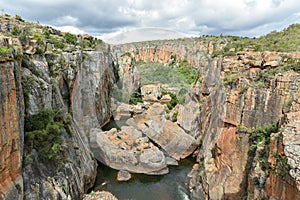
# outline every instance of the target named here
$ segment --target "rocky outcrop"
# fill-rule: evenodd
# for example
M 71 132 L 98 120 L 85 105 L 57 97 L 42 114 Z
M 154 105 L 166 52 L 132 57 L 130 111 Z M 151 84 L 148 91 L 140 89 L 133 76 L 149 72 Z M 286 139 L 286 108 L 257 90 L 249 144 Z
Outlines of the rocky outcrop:
M 266 197 L 265 189 L 267 172 L 261 174 L 263 162 L 267 163 L 268 151 L 268 143 L 258 143 L 246 132 L 240 130 L 244 127 L 256 128 L 261 127 L 267 124 L 278 123 L 282 123 L 282 113 L 289 112 L 288 110 L 298 109 L 297 101 L 299 93 L 294 87 L 299 84 L 296 77 L 298 77 L 297 73 L 287 72 L 273 76 L 269 75 L 268 79 L 262 79 L 258 78 L 258 73 L 263 73 L 260 69 L 253 71 L 245 65 L 241 65 L 237 70 L 238 75 L 234 78 L 233 74 L 227 75 L 222 73 L 221 69 L 225 71 L 230 64 L 224 60 L 215 65 L 211 66 L 205 77 L 209 76 L 209 82 L 207 82 L 204 75 L 205 93 L 205 100 L 200 113 L 200 118 L 201 130 L 200 136 L 202 143 L 198 159 L 200 164 L 193 171 L 191 183 L 192 196 L 197 199 L 207 198 L 214 199 L 220 199 L 224 198 L 237 199 L 244 195 L 251 199 L 251 195 L 256 193 L 247 191 L 248 182 L 253 181 L 253 177 L 259 177 L 261 190 L 256 198 Z M 214 80 L 219 80 L 209 72 L 218 69 L 225 87 L 224 90 L 221 85 L 216 87 L 217 83 L 213 84 Z M 253 158 L 253 150 L 254 146 L 256 152 L 261 152 Z M 249 165 L 252 166 L 254 171 L 249 172 Z M 293 106 L 287 109 L 287 102 Z M 196 182 L 202 186 L 195 186 Z M 260 87 L 257 82 L 263 83 Z M 229 83 L 225 81 L 232 78 Z M 266 164 L 267 167 L 272 164 Z M 286 195 L 285 199 L 289 199 Z M 281 91 L 288 91 L 284 93 Z M 255 169 L 259 167 L 260 170 Z
M 139 73 L 135 65 L 136 60 L 135 59 L 135 58 L 131 53 L 122 51 L 118 51 L 114 50 L 115 52 L 115 60 L 116 64 L 118 67 L 116 74 L 117 82 L 116 86 L 117 86 L 119 90 L 121 90 L 125 91 L 129 94 L 130 94 L 135 91 L 140 87 L 140 78 Z
M 181 128 L 175 123 L 165 119 L 165 106 L 158 103 L 154 103 L 146 112 L 140 115 L 135 116 L 127 121 L 127 124 L 136 128 L 141 131 L 161 148 L 171 157 L 177 160 L 183 159 L 192 154 L 197 147 L 197 143 L 195 139 L 190 135 L 189 135 Z
M 141 132 L 133 129 L 129 127 L 128 128 L 124 127 L 122 131 L 118 131 L 114 128 L 106 132 L 102 132 L 101 130 L 93 129 L 91 132 L 90 140 L 91 142 L 91 148 L 95 156 L 95 158 L 110 167 L 116 169 L 121 170 L 125 170 L 129 172 L 157 175 L 169 173 L 167 168 L 166 159 L 162 151 L 159 150 L 147 137 L 143 137 Z
M 167 165 L 178 165 L 176 161 L 185 158 L 193 153 L 197 146 L 195 139 L 189 135 L 175 123 L 165 119 L 165 106 L 159 103 L 155 103 L 142 113 L 135 115 L 126 122 L 129 126 L 122 126 L 120 131 L 114 128 L 104 132 L 95 128 L 91 132 L 90 142 L 92 150 L 97 160 L 115 169 L 128 172 L 150 174 L 155 175 L 159 175 L 168 173 Z
M 12 60 L 5 58 L 8 56 L 12 58 L 14 55 L 3 55 L 1 52 L 0 57 L 0 107 L 0 149 L 0 199 L 22 199 L 23 192 L 22 164 L 24 132 L 24 121 L 23 117 L 24 113 L 23 94 L 21 83 L 22 71 L 20 60 Z M 0 36 L 0 46 L 9 48 L 9 43 L 12 42 L 10 38 Z
M 122 170 L 120 170 L 117 175 L 117 180 L 120 181 L 127 181 L 131 179 L 131 174 L 129 172 Z
M 92 191 L 91 193 L 84 196 L 83 200 L 100 200 L 98 199 L 105 200 L 117 200 L 117 199 L 114 195 L 109 192 L 105 191 L 95 191 L 97 192 Z
M 299 199 L 300 192 L 299 171 L 299 142 L 299 112 L 292 112 L 287 114 L 287 119 L 286 123 L 281 131 L 277 134 L 273 134 L 271 138 L 270 151 L 268 162 L 270 163 L 271 168 L 271 172 L 266 182 L 266 191 L 268 196 L 273 199 Z
M 1 126 L 0 143 L 1 152 L 0 159 L 0 199 L 80 199 L 94 183 L 96 172 L 96 164 L 89 147 L 87 136 L 91 128 L 101 125 L 111 117 L 111 89 L 115 81 L 115 67 L 108 46 L 93 38 L 62 33 L 53 29 L 7 16 L 1 16 L 0 32 L 12 37 L 0 37 L 1 55 L 0 61 L 1 67 L 0 79 L 1 85 L 0 97 L 1 113 L 0 122 Z M 44 121 L 49 117 L 50 121 Z
M 185 104 L 183 105 L 179 105 L 178 111 L 177 122 L 185 131 L 196 138 L 200 136 L 198 135 L 200 126 L 199 120 L 200 110 L 200 106 L 199 97 L 194 93 L 190 93 L 186 96 L 185 100 Z
M 160 84 L 151 84 L 147 85 L 143 85 L 141 88 L 141 96 L 143 100 L 143 101 L 154 102 L 158 101 L 158 99 L 160 99 L 162 94 L 161 92 L 161 88 Z

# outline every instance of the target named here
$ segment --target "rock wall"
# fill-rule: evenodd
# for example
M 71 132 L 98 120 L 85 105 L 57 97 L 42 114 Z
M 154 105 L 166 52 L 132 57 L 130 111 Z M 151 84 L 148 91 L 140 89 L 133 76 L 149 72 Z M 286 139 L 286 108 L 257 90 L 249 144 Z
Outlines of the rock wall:
M 109 119 L 110 115 L 110 89 L 114 81 L 111 58 L 103 51 L 84 51 L 77 50 L 72 52 L 64 52 L 59 55 L 55 54 L 49 52 L 43 57 L 33 55 L 26 61 L 28 65 L 24 72 L 24 87 L 29 91 L 29 102 L 26 108 L 26 113 L 37 111 L 34 114 L 39 112 L 45 108 L 58 109 L 63 109 L 66 115 L 72 116 L 71 121 L 61 138 L 60 150 L 62 158 L 55 162 L 48 162 L 41 159 L 37 152 L 32 151 L 24 156 L 26 160 L 24 170 L 25 194 L 25 198 L 32 199 L 48 198 L 55 199 L 65 199 L 69 198 L 80 199 L 87 190 L 93 185 L 96 174 L 96 163 L 89 148 L 87 136 L 91 128 L 99 126 Z M 39 71 L 40 77 L 31 69 L 45 69 Z M 57 70 L 58 74 L 53 75 Z M 31 105 L 36 107 L 34 110 Z
M 9 35 L 9 37 L 0 36 L 1 51 L 0 60 L 0 102 L 1 110 L 0 122 L 1 126 L 0 141 L 0 199 L 81 199 L 88 189 L 93 186 L 96 174 L 96 164 L 89 146 L 88 139 L 89 130 L 103 124 L 110 118 L 111 110 L 111 89 L 115 81 L 114 72 L 115 68 L 110 51 L 109 46 L 94 38 L 86 36 L 67 35 L 49 27 L 44 27 L 40 25 L 23 21 L 7 16 L 1 16 L 0 31 L 2 35 Z M 39 138 L 45 138 L 49 142 L 39 141 L 49 147 L 47 153 L 38 142 Z M 44 122 L 46 118 L 53 115 L 49 122 Z M 33 128 L 43 126 L 43 130 Z M 44 112 L 47 116 L 41 117 Z M 48 134 L 48 138 L 42 134 Z
M 299 146 L 294 139 L 298 132 L 298 120 L 291 122 L 289 116 L 299 111 L 299 72 L 292 70 L 292 60 L 300 58 L 299 52 L 284 53 L 276 52 L 255 52 L 249 51 L 239 52 L 234 56 L 230 56 L 211 58 L 213 52 L 222 48 L 222 43 L 216 43 L 185 39 L 173 41 L 159 41 L 129 44 L 116 47 L 132 53 L 137 61 L 168 63 L 186 60 L 191 64 L 198 68 L 199 79 L 197 83 L 193 85 L 193 89 L 186 103 L 198 104 L 199 111 L 189 111 L 182 106 L 179 113 L 189 112 L 192 119 L 188 119 L 191 124 L 185 124 L 180 113 L 179 118 L 179 123 L 192 130 L 193 134 L 200 143 L 199 152 L 196 165 L 190 175 L 191 179 L 190 186 L 192 199 L 240 199 L 241 197 L 251 199 L 269 198 L 288 199 L 299 199 L 298 161 L 299 156 L 295 154 Z M 271 124 L 279 126 L 279 135 L 284 138 L 284 142 L 276 148 L 282 148 L 277 161 L 272 153 L 275 148 L 269 133 L 263 136 L 263 140 L 251 133 L 255 130 L 260 130 Z M 278 164 L 286 156 L 288 166 L 292 167 L 282 178 L 275 174 L 278 167 L 274 168 L 274 159 Z M 292 191 L 295 195 L 289 196 Z
M 22 72 L 20 60 L 6 60 L 1 57 L 0 60 L 0 100 L 1 104 L 0 115 L 0 131 L 1 129 L 0 139 L 0 199 L 22 199 L 23 193 L 22 163 L 23 148 L 23 144 L 24 134 L 23 136 L 24 122 L 23 116 L 24 114 L 23 95 L 21 83 Z M 0 46 L 8 46 L 10 41 L 9 38 L 4 37 L 0 37 Z M 6 56 L 12 57 L 12 55 L 8 55 Z
M 109 45 L 97 43 L 95 39 L 88 36 L 72 36 L 47 27 L 4 16 L 1 20 L 0 33 L 9 37 L 1 36 L 0 81 L 0 114 L 1 135 L 0 140 L 0 199 L 80 199 L 94 182 L 96 167 L 88 142 L 89 130 L 105 123 L 110 117 L 112 88 L 124 90 L 129 94 L 139 87 L 139 74 L 134 65 L 139 61 L 168 63 L 186 60 L 198 69 L 198 81 L 193 86 L 186 103 L 193 103 L 193 112 L 187 119 L 183 116 L 191 112 L 188 106 L 181 106 L 178 123 L 187 131 L 192 131 L 191 135 L 200 143 L 197 163 L 190 174 L 191 179 L 190 186 L 192 199 L 258 199 L 262 198 L 299 199 L 299 148 L 298 137 L 299 133 L 300 91 L 300 77 L 294 66 L 300 63 L 288 63 L 300 57 L 300 53 L 258 52 L 238 52 L 235 56 L 212 58 L 214 51 L 221 49 L 226 43 L 222 39 L 218 42 L 193 39 L 137 43 L 113 47 L 113 57 Z M 53 119 L 51 127 L 60 133 L 59 142 L 52 145 L 48 156 L 43 154 L 34 146 L 32 134 L 45 133 L 45 130 L 23 130 L 28 120 L 47 109 L 60 114 L 59 123 Z M 272 135 L 262 128 L 269 123 L 280 127 Z M 192 123 L 184 123 L 188 119 Z M 258 128 L 261 132 L 254 133 Z

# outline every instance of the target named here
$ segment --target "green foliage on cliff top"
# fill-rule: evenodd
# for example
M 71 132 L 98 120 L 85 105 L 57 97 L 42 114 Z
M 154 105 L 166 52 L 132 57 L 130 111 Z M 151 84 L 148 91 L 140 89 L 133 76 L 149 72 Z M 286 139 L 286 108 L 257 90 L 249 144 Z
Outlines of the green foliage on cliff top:
M 214 44 L 225 44 L 223 48 L 219 50 L 214 51 L 212 55 L 213 57 L 220 56 L 230 56 L 235 55 L 235 52 L 242 51 L 249 49 L 256 51 L 270 51 L 287 52 L 291 52 L 300 51 L 300 24 L 293 24 L 281 31 L 273 31 L 266 35 L 255 38 L 244 37 L 234 36 L 205 36 L 194 39 L 204 41 L 210 41 Z
M 30 39 L 35 39 L 40 44 L 44 43 L 53 44 L 55 49 L 48 48 L 47 50 L 56 52 L 55 50 L 59 49 L 64 50 L 67 44 L 75 46 L 79 46 L 84 49 L 85 48 L 90 48 L 94 49 L 101 45 L 103 40 L 86 35 L 82 37 L 82 36 L 69 33 L 65 33 L 60 31 L 53 28 L 44 26 L 38 23 L 34 23 L 25 21 L 19 16 L 12 17 L 8 15 L 0 15 L 0 23 L 7 24 L 12 27 L 10 30 L 0 29 L 0 34 L 13 37 L 18 38 L 23 42 Z

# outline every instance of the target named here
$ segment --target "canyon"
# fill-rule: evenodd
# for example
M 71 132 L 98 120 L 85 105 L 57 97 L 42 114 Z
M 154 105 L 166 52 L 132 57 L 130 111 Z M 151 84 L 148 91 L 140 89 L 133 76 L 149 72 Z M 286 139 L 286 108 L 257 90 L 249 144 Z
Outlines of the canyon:
M 212 37 L 143 42 L 120 45 L 110 45 L 88 35 L 74 35 L 5 15 L 2 15 L 0 26 L 0 44 L 1 48 L 0 67 L 0 101 L 1 107 L 0 124 L 1 128 L 0 147 L 0 199 L 82 199 L 94 184 L 97 170 L 97 163 L 96 159 L 116 169 L 149 174 L 157 173 L 162 174 L 167 173 L 166 155 L 177 161 L 192 154 L 197 158 L 189 177 L 190 199 L 292 199 L 300 199 L 300 126 L 300 69 L 300 50 L 286 52 L 270 51 L 259 51 L 249 48 L 239 50 L 232 48 L 224 54 L 220 54 L 232 41 L 230 37 Z M 166 66 L 175 67 L 184 61 L 196 70 L 197 77 L 190 85 L 183 101 L 170 109 L 170 114 L 177 113 L 176 119 L 168 120 L 164 103 L 153 102 L 143 110 L 128 108 L 130 94 L 139 90 L 142 73 L 139 69 L 139 63 L 160 63 Z M 115 157 L 113 156 L 131 154 L 105 148 L 123 144 L 118 140 L 113 140 L 122 133 L 121 139 L 131 137 L 135 140 L 144 137 L 135 149 L 131 146 L 122 146 L 123 149 L 135 150 L 139 157 L 131 156 Z M 110 121 L 112 117 L 117 118 L 125 114 L 131 117 L 135 113 L 122 130 L 111 129 L 100 139 L 101 128 Z M 125 113 L 117 112 L 116 91 L 122 91 L 121 97 L 125 97 L 126 103 L 122 108 Z M 151 87 L 142 92 L 145 100 L 147 92 L 155 94 L 147 99 L 157 102 L 159 89 Z M 131 165 L 134 159 L 138 160 L 135 165 Z M 169 95 L 165 100 L 169 101 L 172 99 Z M 168 137 L 177 139 L 167 141 Z M 175 147 L 169 146 L 176 141 Z M 126 166 L 125 170 L 119 166 Z

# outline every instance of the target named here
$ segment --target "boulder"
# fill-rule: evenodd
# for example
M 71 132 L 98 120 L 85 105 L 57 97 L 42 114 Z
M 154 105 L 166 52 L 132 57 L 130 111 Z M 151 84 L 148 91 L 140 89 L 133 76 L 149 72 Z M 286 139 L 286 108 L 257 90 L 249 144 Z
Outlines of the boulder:
M 131 174 L 128 172 L 124 170 L 120 170 L 117 175 L 117 180 L 120 181 L 127 181 L 131 179 Z
M 150 85 L 145 85 L 141 87 L 141 94 L 143 101 L 149 101 L 153 102 L 158 101 L 158 100 L 161 96 L 161 85 L 159 84 L 148 84 Z
M 165 106 L 158 103 L 154 103 L 144 114 L 136 116 L 127 120 L 127 124 L 136 128 L 142 131 L 146 135 L 168 154 L 171 157 L 177 160 L 183 159 L 192 154 L 198 145 L 195 139 L 190 135 L 189 135 L 180 127 L 177 124 L 165 119 L 165 112 L 164 110 Z
M 99 129 L 91 129 L 90 136 L 90 141 L 91 149 L 94 154 L 95 158 L 99 161 L 112 168 L 119 170 L 124 170 L 130 172 L 137 173 L 141 173 L 154 175 L 158 175 L 167 174 L 168 170 L 165 157 L 162 151 L 152 144 L 147 137 L 142 137 L 142 134 L 138 131 L 133 129 L 129 127 L 123 127 L 122 126 L 123 130 L 118 131 L 114 128 L 109 131 L 104 132 Z
M 105 191 L 95 191 L 97 192 L 92 191 L 91 193 L 84 195 L 83 200 L 100 200 L 98 199 L 103 200 L 117 200 L 117 199 L 114 195 L 109 192 Z

